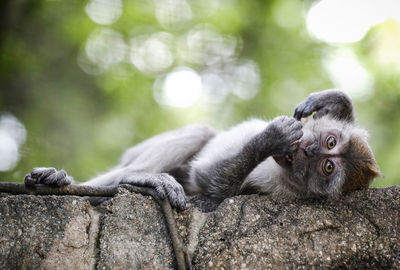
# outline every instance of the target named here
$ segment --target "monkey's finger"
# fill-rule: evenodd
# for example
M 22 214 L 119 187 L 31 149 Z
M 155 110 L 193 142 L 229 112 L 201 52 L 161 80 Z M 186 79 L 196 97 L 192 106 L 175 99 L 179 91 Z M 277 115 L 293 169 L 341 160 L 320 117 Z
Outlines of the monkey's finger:
M 299 139 L 301 137 L 297 137 L 301 134 L 302 136 L 302 130 L 303 126 L 302 122 L 298 121 L 293 118 L 292 118 L 294 122 L 290 124 L 289 131 L 290 135 L 296 137 L 296 139 Z
M 52 171 L 48 173 L 44 174 L 38 179 L 40 184 L 42 184 L 54 186 L 63 186 L 71 184 L 73 182 L 73 178 L 66 173 L 65 170 L 61 169 L 60 171 Z
M 303 131 L 300 129 L 295 132 L 290 136 L 290 140 L 288 141 L 292 142 L 289 144 L 290 148 L 295 149 L 300 145 L 302 137 L 303 137 Z
M 178 194 L 180 193 L 171 192 L 173 193 L 168 194 L 168 200 L 169 200 L 172 207 L 180 211 L 185 210 L 186 208 L 186 200 L 183 194 Z
M 178 202 L 179 203 L 178 206 L 180 211 L 182 211 L 186 210 L 187 206 L 186 205 L 186 199 L 185 197 L 181 197 Z
M 305 116 L 304 115 L 305 106 L 304 102 L 296 106 L 295 111 L 293 116 L 296 120 L 300 120 L 300 119 Z
M 302 122 L 295 119 L 296 118 L 292 118 L 291 117 L 292 121 L 290 121 L 290 125 L 295 129 L 299 129 L 298 130 L 302 129 L 303 125 L 303 123 Z
M 325 107 L 319 110 L 314 114 L 313 118 L 316 119 L 320 118 L 328 114 L 330 110 L 329 108 Z
M 186 209 L 186 200 L 183 194 L 177 194 L 177 197 L 173 198 L 169 198 L 170 202 L 172 207 L 176 208 L 178 211 L 182 211 Z
M 155 187 L 155 189 L 157 196 L 161 199 L 163 199 L 167 197 L 167 194 L 164 187 L 161 185 L 159 185 Z
M 290 126 L 294 126 L 294 128 L 298 127 L 299 125 L 299 123 L 301 127 L 301 123 L 300 123 L 294 118 L 292 117 L 288 119 L 288 122 Z
M 312 94 L 304 101 L 297 106 L 296 107 L 295 111 L 294 116 L 297 120 L 300 120 L 302 118 L 310 116 L 313 112 L 318 110 L 319 105 L 318 98 L 314 95 Z
M 33 185 L 37 184 L 37 179 L 32 177 L 31 174 L 32 173 L 30 173 L 26 175 L 24 179 L 24 182 L 26 186 L 35 186 Z
M 314 110 L 313 106 L 304 104 L 295 110 L 294 117 L 296 120 L 300 121 L 301 118 L 304 118 L 310 116 L 314 111 Z
M 38 168 L 34 168 L 31 173 L 32 178 L 36 178 L 40 182 L 44 179 L 57 172 L 57 171 L 55 168 L 51 167 L 36 167 Z
M 25 184 L 28 186 L 33 186 L 36 184 L 42 184 L 54 186 L 63 186 L 71 184 L 73 182 L 73 178 L 66 173 L 63 169 L 59 171 L 52 167 L 37 167 L 39 168 L 34 168 L 31 173 L 27 174 L 24 179 Z
M 166 182 L 164 187 L 167 192 L 167 196 L 170 202 L 172 207 L 176 208 L 177 210 L 181 211 L 186 209 L 186 200 L 184 191 L 182 186 L 180 185 L 176 185 Z

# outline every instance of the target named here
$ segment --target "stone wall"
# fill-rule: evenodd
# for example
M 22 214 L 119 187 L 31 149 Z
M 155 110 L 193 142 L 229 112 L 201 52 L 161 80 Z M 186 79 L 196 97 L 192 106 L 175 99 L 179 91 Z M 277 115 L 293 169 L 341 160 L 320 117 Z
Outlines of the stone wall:
M 234 197 L 226 200 L 214 211 L 206 213 L 194 206 L 176 216 L 179 232 L 193 256 L 192 264 L 195 269 L 286 269 L 303 268 L 400 269 L 400 186 L 387 188 L 358 191 L 333 201 L 278 201 L 265 196 L 254 195 Z M 84 198 L 73 196 L 0 195 L 0 269 L 175 269 L 175 262 L 171 242 L 161 209 L 152 198 L 122 190 L 117 196 L 95 208 Z

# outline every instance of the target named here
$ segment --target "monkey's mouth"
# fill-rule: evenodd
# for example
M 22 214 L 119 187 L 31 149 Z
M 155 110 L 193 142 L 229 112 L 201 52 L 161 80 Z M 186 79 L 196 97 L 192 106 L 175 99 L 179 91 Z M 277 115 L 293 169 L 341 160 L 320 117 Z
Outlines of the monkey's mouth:
M 290 155 L 285 155 L 285 158 L 287 162 L 292 163 L 293 161 L 293 154 L 288 154 Z
M 293 165 L 303 161 L 307 159 L 308 157 L 307 151 L 305 149 L 310 145 L 314 142 L 313 141 L 302 138 L 301 140 L 297 141 L 297 148 L 293 153 L 281 156 L 273 156 L 274 160 L 282 167 L 288 169 L 294 168 L 293 167 Z
M 292 164 L 294 160 L 293 158 L 293 154 L 287 154 L 289 155 L 281 156 L 273 156 L 274 160 L 282 167 L 287 168 L 292 167 Z

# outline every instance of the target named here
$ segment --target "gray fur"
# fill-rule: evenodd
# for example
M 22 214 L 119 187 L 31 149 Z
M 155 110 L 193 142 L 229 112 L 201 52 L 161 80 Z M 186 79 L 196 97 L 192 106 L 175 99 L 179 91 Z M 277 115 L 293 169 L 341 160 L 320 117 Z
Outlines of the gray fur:
M 301 138 L 303 134 L 301 122 L 297 121 L 293 118 L 284 116 L 276 118 L 270 122 L 262 132 L 254 135 L 249 142 L 242 146 L 241 150 L 233 156 L 229 158 L 223 159 L 209 166 L 205 167 L 199 164 L 199 166 L 192 166 L 190 174 L 191 177 L 201 189 L 203 194 L 216 199 L 221 199 L 238 194 L 241 189 L 243 182 L 250 173 L 263 161 L 268 157 L 274 155 L 285 155 L 290 153 L 295 150 L 296 145 L 290 145 Z
M 335 196 L 339 194 L 345 172 L 343 168 L 328 180 L 317 172 L 319 159 L 321 159 L 321 134 L 334 128 L 340 136 L 339 140 L 341 144 L 345 144 L 351 134 L 360 138 L 365 137 L 366 132 L 354 126 L 354 113 L 352 104 L 348 96 L 337 90 L 327 90 L 312 94 L 295 109 L 294 118 L 280 116 L 269 122 L 258 119 L 249 120 L 215 136 L 215 132 L 206 125 L 192 125 L 157 135 L 127 150 L 117 167 L 86 182 L 82 185 L 108 185 L 129 184 L 154 188 L 160 198 L 168 197 L 172 205 L 179 209 L 185 209 L 185 194 L 201 194 L 218 201 L 237 194 L 260 193 L 269 193 L 276 196 L 295 197 Z M 27 185 L 46 184 L 58 186 L 70 184 L 74 180 L 63 171 L 57 171 L 53 168 L 36 168 L 24 178 Z M 285 155 L 299 153 L 308 158 L 295 158 L 289 167 L 278 163 L 288 159 Z M 313 118 L 303 125 L 299 120 L 307 117 L 316 112 Z

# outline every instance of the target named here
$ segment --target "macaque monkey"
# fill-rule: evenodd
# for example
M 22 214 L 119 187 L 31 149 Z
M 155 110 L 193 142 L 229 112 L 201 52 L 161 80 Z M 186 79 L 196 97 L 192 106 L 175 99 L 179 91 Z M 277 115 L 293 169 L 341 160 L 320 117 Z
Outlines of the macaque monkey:
M 269 121 L 252 119 L 237 125 L 226 131 L 217 133 L 207 125 L 192 125 L 157 135 L 127 150 L 122 157 L 120 164 L 108 172 L 81 184 L 99 186 L 125 184 L 154 188 L 160 198 L 169 198 L 171 205 L 179 210 L 185 209 L 186 205 L 185 195 L 202 194 L 212 199 L 221 201 L 226 198 L 240 194 L 266 193 L 275 196 L 293 198 L 336 197 L 340 194 L 354 190 L 368 188 L 373 179 L 380 176 L 379 169 L 372 152 L 367 142 L 367 131 L 356 126 L 352 102 L 346 94 L 338 90 L 327 90 L 314 93 L 296 107 L 293 118 L 281 116 Z M 40 184 L 59 186 L 71 184 L 74 180 L 63 170 L 58 171 L 53 168 L 36 168 L 25 177 L 25 184 L 29 186 Z

